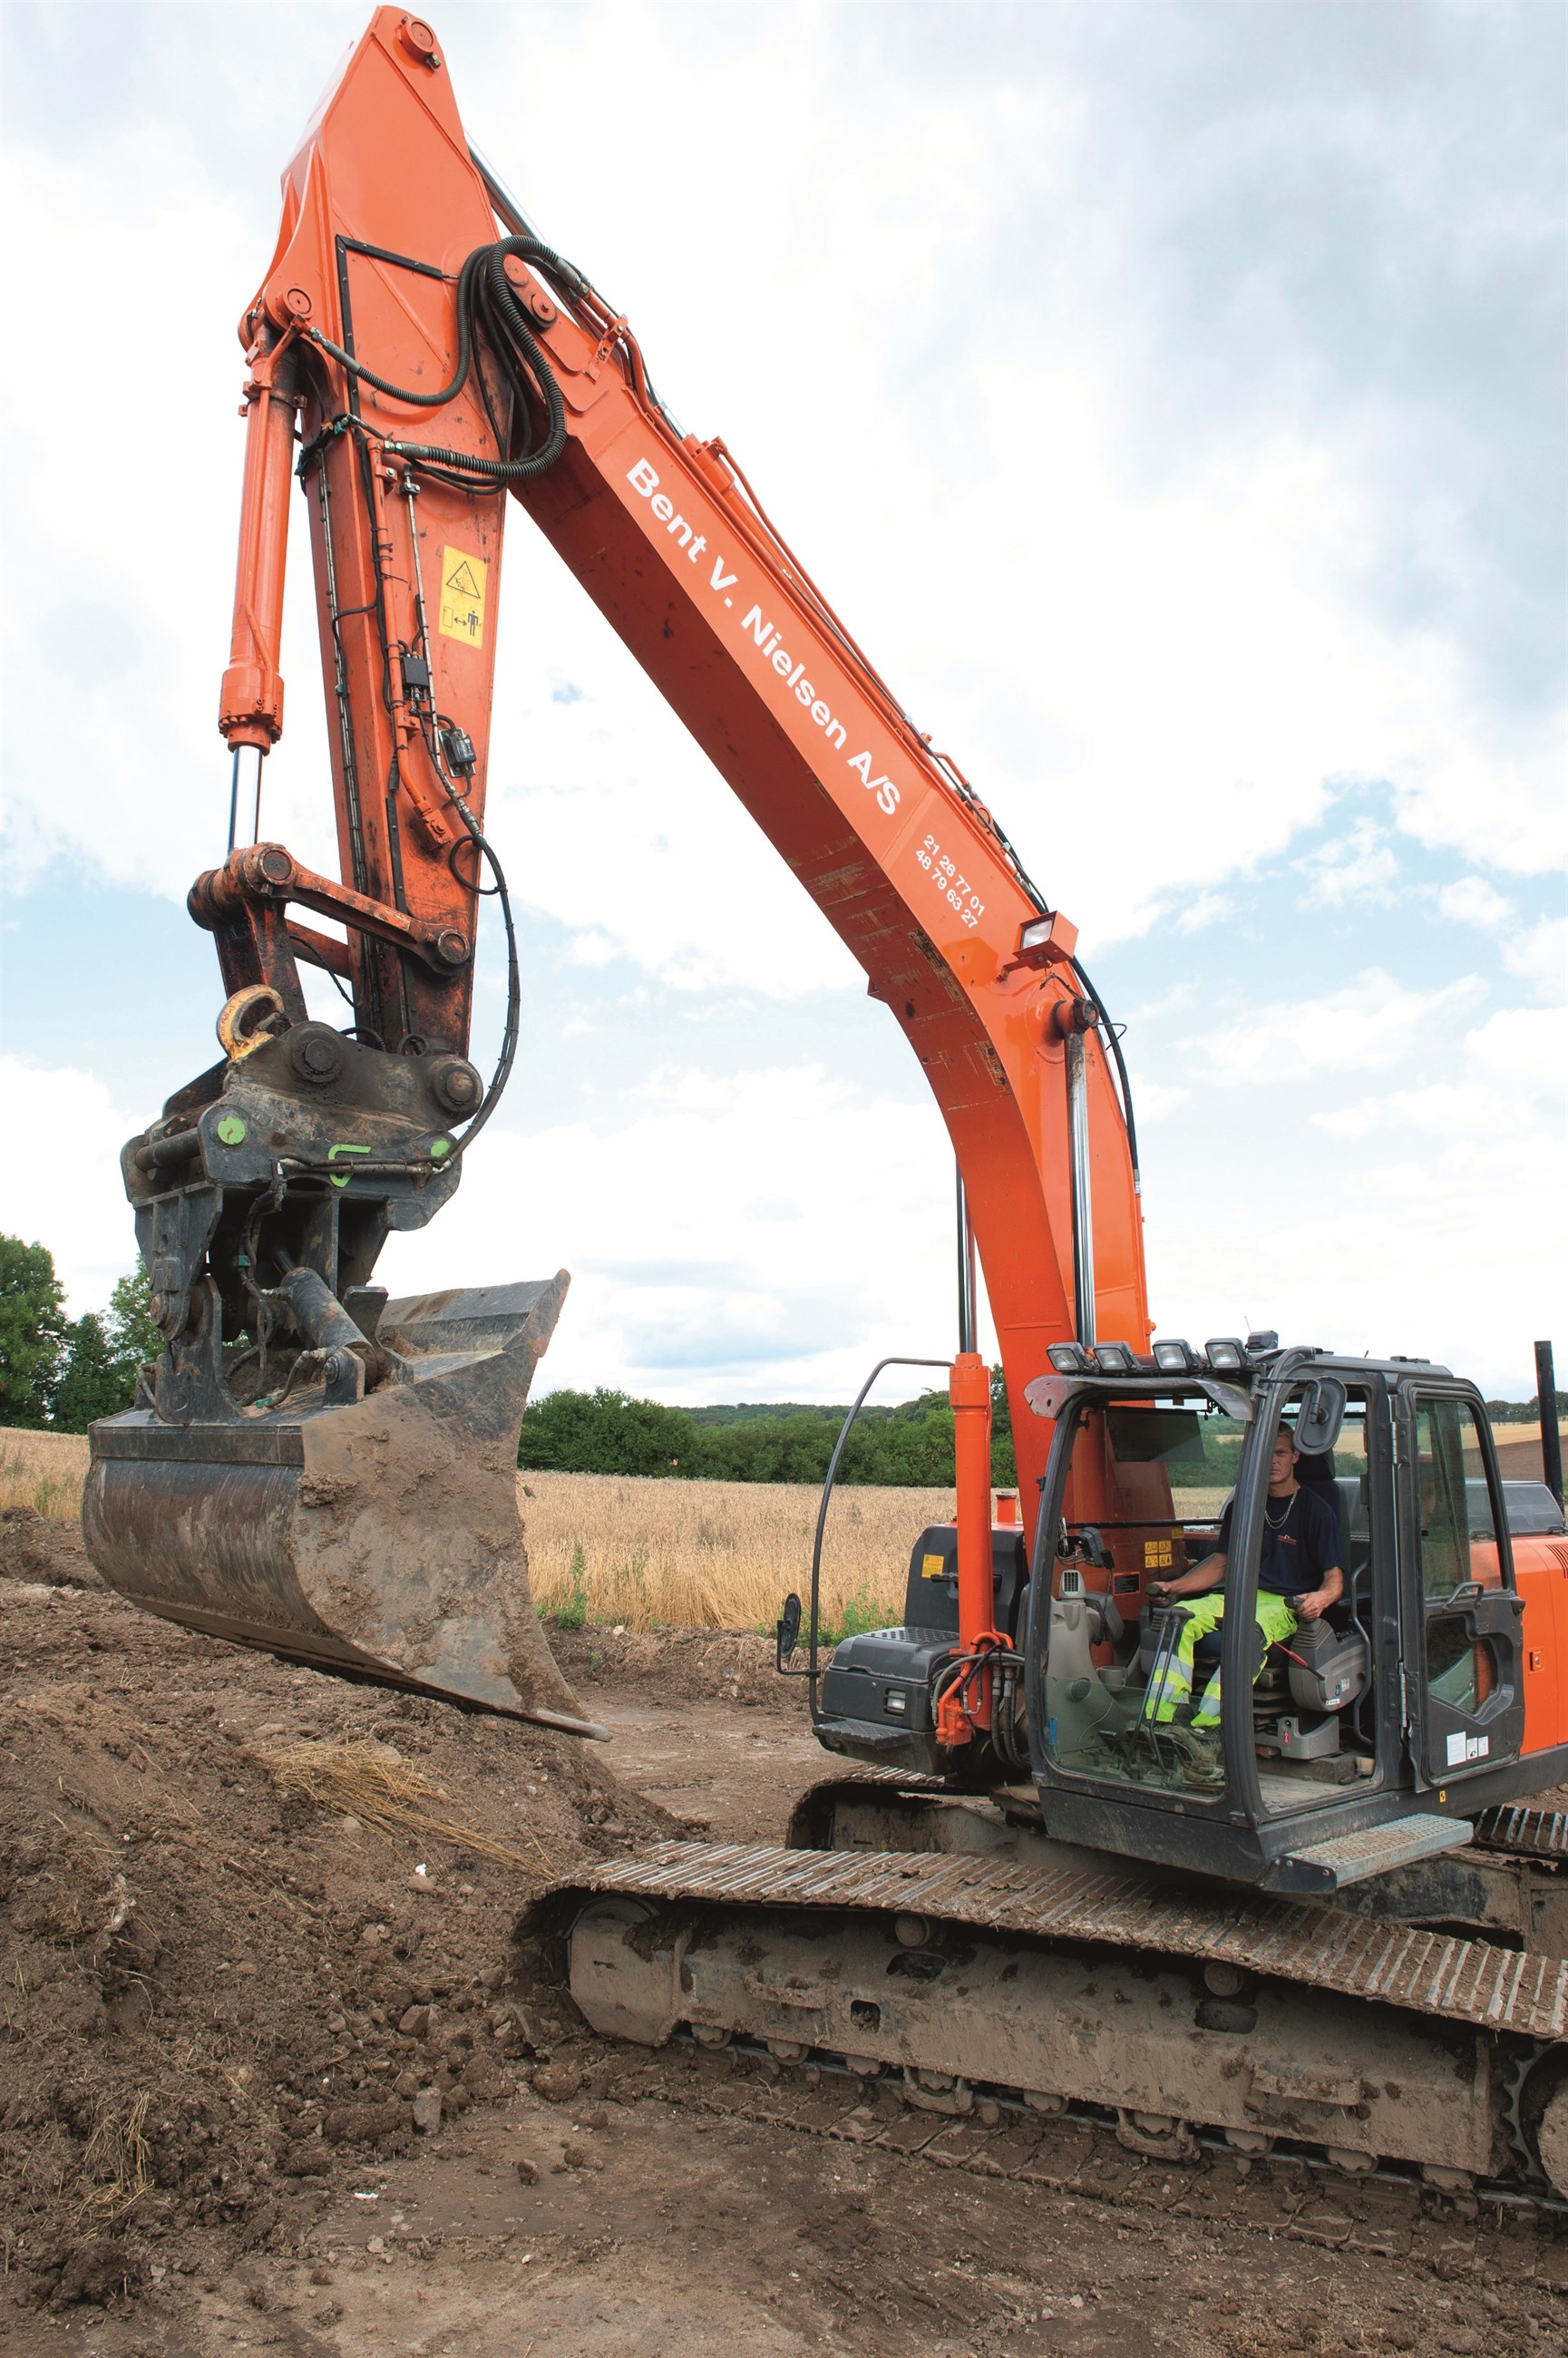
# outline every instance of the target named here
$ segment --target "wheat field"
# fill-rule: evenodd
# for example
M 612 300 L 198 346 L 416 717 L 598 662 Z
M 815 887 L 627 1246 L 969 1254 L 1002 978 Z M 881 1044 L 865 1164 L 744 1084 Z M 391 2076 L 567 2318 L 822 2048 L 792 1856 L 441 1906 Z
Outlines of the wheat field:
M 532 1586 L 538 1609 L 642 1630 L 654 1626 L 771 1629 L 788 1589 L 806 1595 L 818 1491 L 815 1486 L 574 1475 L 531 1471 L 518 1482 Z M 952 1490 L 854 1486 L 835 1492 L 823 1552 L 822 1615 L 827 1628 L 882 1625 L 900 1620 L 911 1548 L 925 1525 L 950 1519 L 955 1508 Z
M 87 1436 L 0 1427 L 0 1509 L 26 1506 L 42 1516 L 74 1521 L 80 1512 L 82 1486 L 89 1463 Z
M 643 1631 L 654 1625 L 740 1629 L 771 1628 L 786 1590 L 806 1591 L 818 1491 L 816 1487 L 530 1472 L 517 1483 L 534 1595 L 539 1610 Z M 951 1490 L 845 1487 L 835 1495 L 823 1552 L 823 1607 L 825 1626 L 838 1631 L 849 1617 L 868 1627 L 899 1619 L 911 1547 L 922 1528 L 952 1516 Z M 0 1509 L 26 1505 L 42 1515 L 75 1520 L 87 1465 L 86 1436 L 0 1429 Z

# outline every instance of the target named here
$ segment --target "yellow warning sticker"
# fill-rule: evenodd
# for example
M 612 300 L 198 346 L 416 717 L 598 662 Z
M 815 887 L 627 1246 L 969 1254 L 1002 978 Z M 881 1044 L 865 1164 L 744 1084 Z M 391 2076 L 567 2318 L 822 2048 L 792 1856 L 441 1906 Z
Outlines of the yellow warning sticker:
M 1172 1567 L 1173 1552 L 1173 1542 L 1169 1541 L 1145 1541 L 1144 1545 L 1144 1564 L 1146 1569 L 1164 1569 Z
M 488 579 L 488 561 L 448 546 L 443 548 L 438 620 L 439 632 L 479 648 L 483 643 Z
M 920 1575 L 925 1579 L 935 1579 L 943 1576 L 946 1569 L 946 1560 L 943 1554 L 935 1552 L 923 1554 Z

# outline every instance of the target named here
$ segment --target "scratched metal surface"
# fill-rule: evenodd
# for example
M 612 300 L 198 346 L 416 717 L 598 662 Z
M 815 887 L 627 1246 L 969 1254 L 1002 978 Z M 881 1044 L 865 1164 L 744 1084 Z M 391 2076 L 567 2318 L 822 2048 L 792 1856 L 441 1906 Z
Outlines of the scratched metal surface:
M 682 1901 L 773 1907 L 848 1908 L 920 1912 L 937 1920 L 1040 1938 L 1087 1941 L 1206 1962 L 1222 1960 L 1288 1981 L 1494 2030 L 1553 2040 L 1568 2036 L 1568 1962 L 1532 1956 L 1445 1934 L 1283 1901 L 1250 1898 L 1189 1904 L 1137 1877 L 1036 1868 L 947 1854 L 803 1852 L 767 1845 L 665 1843 L 623 1864 L 604 1866 L 577 1888 Z

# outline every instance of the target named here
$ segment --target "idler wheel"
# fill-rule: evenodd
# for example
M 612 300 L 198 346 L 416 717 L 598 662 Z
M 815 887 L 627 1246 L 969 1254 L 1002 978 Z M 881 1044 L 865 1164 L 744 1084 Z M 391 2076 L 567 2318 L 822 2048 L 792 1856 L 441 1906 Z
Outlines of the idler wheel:
M 1568 2077 L 1564 2078 L 1545 2104 L 1536 2128 L 1536 2146 L 1542 2170 L 1558 2197 L 1568 2200 Z

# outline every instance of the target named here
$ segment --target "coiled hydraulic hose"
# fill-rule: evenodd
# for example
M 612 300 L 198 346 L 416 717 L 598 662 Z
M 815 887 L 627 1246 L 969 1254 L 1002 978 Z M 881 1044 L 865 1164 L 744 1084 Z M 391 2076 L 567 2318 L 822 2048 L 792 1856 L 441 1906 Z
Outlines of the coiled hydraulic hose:
M 308 329 L 307 337 L 353 377 L 396 401 L 419 408 L 442 408 L 459 396 L 471 378 L 475 348 L 481 341 L 493 357 L 520 423 L 521 448 L 516 457 L 506 457 L 510 427 L 497 409 L 483 369 L 478 372 L 478 392 L 496 443 L 496 458 L 386 438 L 385 449 L 419 463 L 431 475 L 467 490 L 492 490 L 541 472 L 557 460 L 566 443 L 565 407 L 554 371 L 504 267 L 511 255 L 532 264 L 574 295 L 588 294 L 588 283 L 573 266 L 535 239 L 515 235 L 475 249 L 461 266 L 456 300 L 460 351 L 449 383 L 434 392 L 395 385 L 317 329 Z M 545 408 L 542 439 L 535 444 L 535 423 L 541 398 Z

